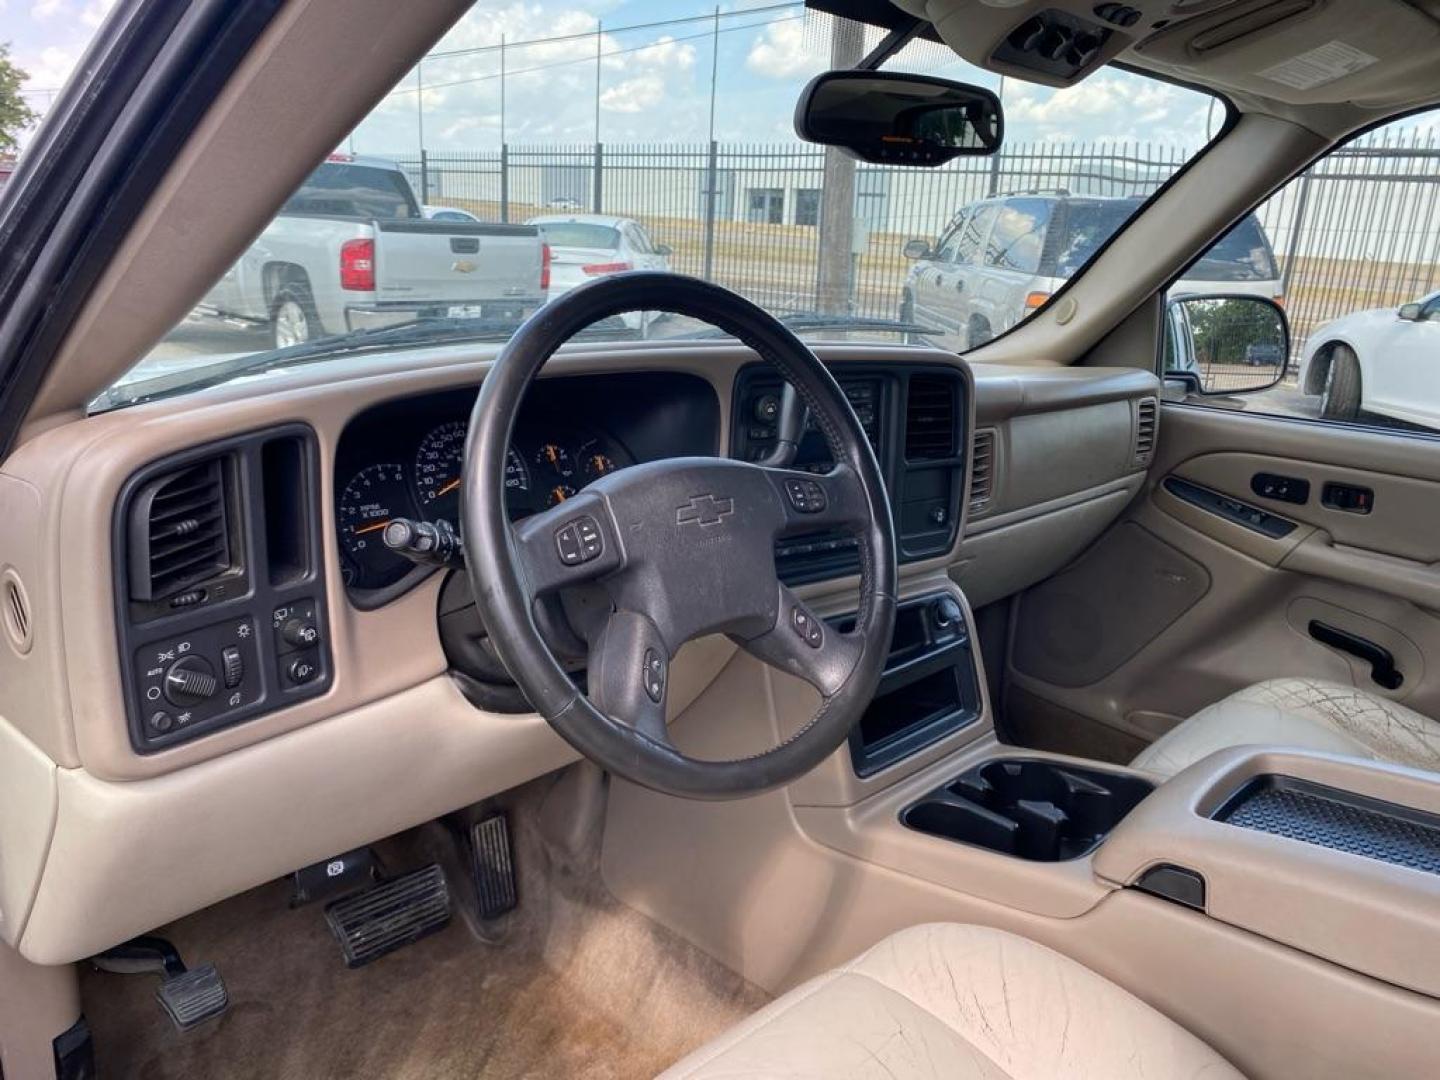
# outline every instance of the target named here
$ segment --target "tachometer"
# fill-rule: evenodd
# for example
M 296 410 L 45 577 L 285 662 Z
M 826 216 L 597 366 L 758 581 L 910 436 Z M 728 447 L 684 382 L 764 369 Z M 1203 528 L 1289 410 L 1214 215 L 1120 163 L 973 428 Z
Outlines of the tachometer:
M 337 509 L 337 520 L 344 559 L 344 578 L 348 586 L 367 589 L 382 588 L 397 581 L 415 565 L 410 560 L 389 550 L 382 541 L 384 527 L 395 517 L 409 516 L 413 513 L 404 465 L 397 463 L 377 463 L 361 469 L 343 488 Z
M 425 517 L 432 519 L 445 518 L 453 524 L 457 521 L 466 429 L 464 422 L 452 421 L 434 428 L 422 439 L 416 454 L 414 470 L 415 485 L 420 508 Z

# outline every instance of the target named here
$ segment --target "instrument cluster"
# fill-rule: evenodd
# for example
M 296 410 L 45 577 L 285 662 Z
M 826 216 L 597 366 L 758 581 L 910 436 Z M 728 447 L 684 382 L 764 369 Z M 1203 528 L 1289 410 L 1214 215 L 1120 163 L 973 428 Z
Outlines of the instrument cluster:
M 405 439 L 388 438 L 385 454 L 337 476 L 337 515 L 343 582 L 351 590 L 383 590 L 399 582 L 416 567 L 409 559 L 388 549 L 382 540 L 385 527 L 395 518 L 446 520 L 459 531 L 466 421 L 451 419 L 425 425 Z M 504 476 L 507 505 L 515 520 L 559 504 L 606 474 L 634 463 L 634 458 L 618 440 L 593 428 L 546 428 L 519 432 L 507 455 Z

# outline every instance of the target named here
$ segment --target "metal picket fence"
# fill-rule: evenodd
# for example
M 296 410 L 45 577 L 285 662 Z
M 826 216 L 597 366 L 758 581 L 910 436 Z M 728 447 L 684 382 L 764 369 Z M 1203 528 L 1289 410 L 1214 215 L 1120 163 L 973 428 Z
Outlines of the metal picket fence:
M 589 212 L 633 217 L 673 251 L 672 268 L 713 279 L 777 310 L 816 307 L 820 210 L 826 151 L 801 143 L 765 145 L 701 143 L 549 146 L 515 145 L 487 152 L 434 152 L 398 159 L 427 203 L 465 207 L 487 220 L 519 222 L 546 213 Z M 1400 140 L 1377 134 L 1330 155 L 1270 199 L 1257 212 L 1279 263 L 1297 348 L 1316 324 L 1357 308 L 1396 305 L 1440 286 L 1440 150 L 1432 132 Z M 1149 196 L 1184 164 L 1190 153 L 1178 147 L 1147 144 L 1068 144 L 1011 143 L 991 158 L 962 159 L 932 171 L 859 164 L 855 172 L 855 234 L 851 308 L 857 315 L 894 316 L 906 269 L 900 248 L 908 237 L 934 239 L 961 206 L 1001 192 L 1040 191 L 1109 196 Z

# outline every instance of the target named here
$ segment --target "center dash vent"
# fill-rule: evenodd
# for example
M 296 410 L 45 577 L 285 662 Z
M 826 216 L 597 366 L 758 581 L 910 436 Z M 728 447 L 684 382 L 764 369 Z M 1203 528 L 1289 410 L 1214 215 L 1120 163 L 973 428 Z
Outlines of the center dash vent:
M 971 514 L 979 514 L 988 508 L 992 496 L 995 462 L 995 429 L 985 429 L 976 432 L 973 442 L 969 507 Z
M 934 375 L 914 375 L 909 380 L 906 408 L 905 455 L 908 461 L 938 460 L 956 457 L 956 380 L 948 376 Z
M 226 571 L 232 566 L 226 491 L 226 460 L 215 458 L 171 472 L 144 485 L 131 503 L 128 535 L 131 596 L 138 601 L 151 601 L 165 598 Z
M 1138 402 L 1134 443 L 1134 459 L 1137 465 L 1148 465 L 1155 449 L 1158 423 L 1158 404 L 1156 398 L 1145 398 Z

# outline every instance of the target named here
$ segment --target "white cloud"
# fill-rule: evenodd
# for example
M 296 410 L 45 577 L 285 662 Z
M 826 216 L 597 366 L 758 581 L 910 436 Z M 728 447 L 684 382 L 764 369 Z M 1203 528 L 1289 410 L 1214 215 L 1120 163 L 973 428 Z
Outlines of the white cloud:
M 806 51 L 805 20 L 790 20 L 769 25 L 754 39 L 745 61 L 746 68 L 756 74 L 773 79 L 791 79 L 806 75 L 817 74 L 826 67 L 826 58 L 815 51 Z
M 37 20 L 47 20 L 58 14 L 66 6 L 63 0 L 36 0 L 30 10 L 31 16 Z
M 648 74 L 626 80 L 602 91 L 600 102 L 603 110 L 622 113 L 639 113 L 657 106 L 665 97 L 665 82 L 659 75 Z

